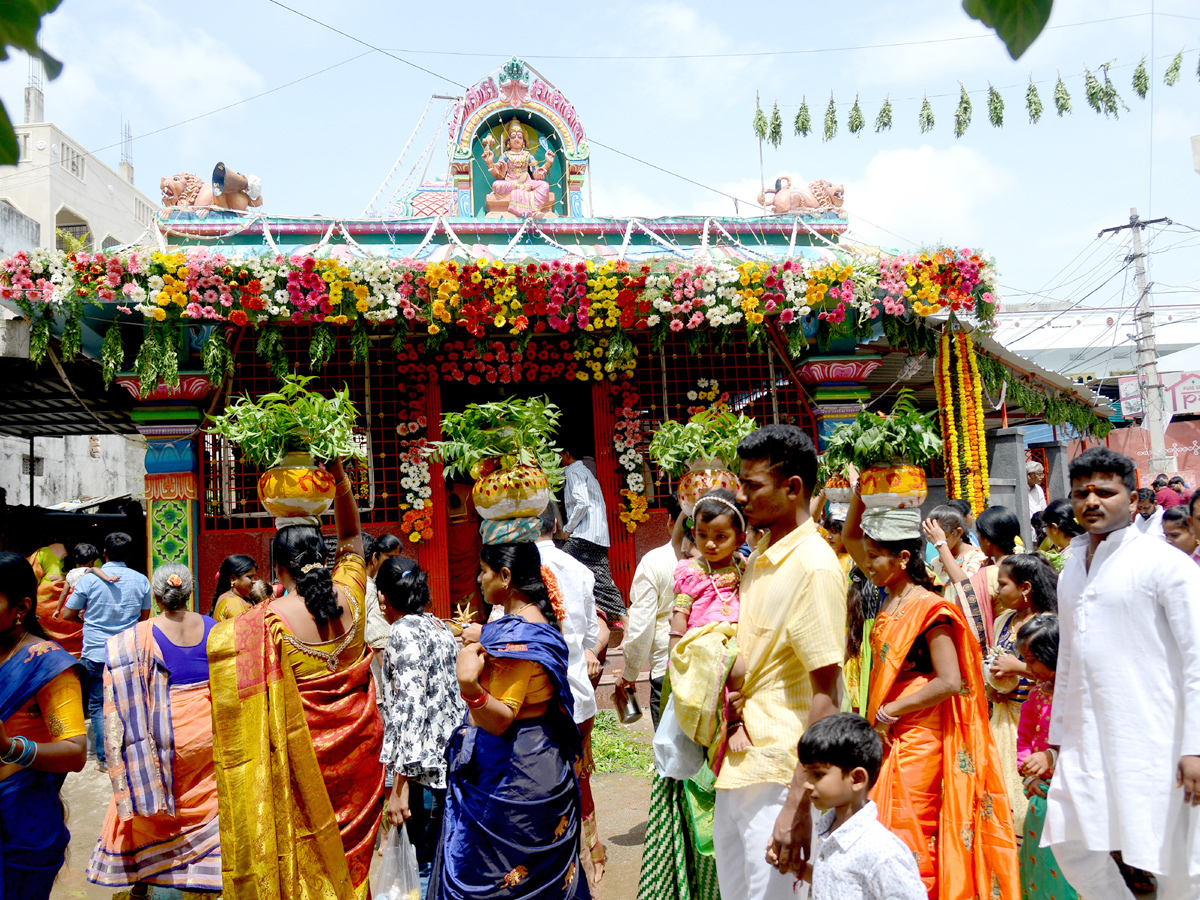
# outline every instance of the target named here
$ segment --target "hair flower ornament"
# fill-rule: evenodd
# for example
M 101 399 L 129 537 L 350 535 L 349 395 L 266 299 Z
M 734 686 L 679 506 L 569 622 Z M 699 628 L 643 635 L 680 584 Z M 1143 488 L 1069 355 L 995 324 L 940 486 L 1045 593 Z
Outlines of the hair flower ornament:
M 178 574 L 173 574 L 168 577 L 167 581 L 170 586 L 178 588 L 182 586 L 182 580 Z

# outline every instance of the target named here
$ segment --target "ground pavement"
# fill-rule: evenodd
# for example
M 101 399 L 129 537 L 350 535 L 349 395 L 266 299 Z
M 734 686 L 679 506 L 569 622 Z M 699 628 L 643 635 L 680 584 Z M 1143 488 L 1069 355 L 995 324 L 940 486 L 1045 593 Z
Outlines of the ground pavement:
M 649 773 L 595 774 L 592 782 L 601 837 L 607 847 L 608 863 L 603 881 L 593 892 L 594 900 L 635 900 L 646 828 L 651 786 Z M 111 795 L 111 783 L 108 776 L 97 771 L 94 760 L 90 759 L 85 771 L 68 775 L 63 793 L 68 809 L 68 823 L 72 836 L 67 862 L 51 894 L 51 900 L 107 900 L 126 894 L 91 884 L 84 878 L 84 871 L 105 817 Z M 631 729 L 649 741 L 653 734 L 650 722 L 648 685 L 644 672 L 639 687 L 639 698 L 646 715 Z M 612 708 L 612 669 L 620 667 L 620 652 L 610 657 L 610 665 L 602 682 L 599 695 L 603 707 Z M 152 893 L 153 900 L 187 900 L 190 895 L 156 888 Z

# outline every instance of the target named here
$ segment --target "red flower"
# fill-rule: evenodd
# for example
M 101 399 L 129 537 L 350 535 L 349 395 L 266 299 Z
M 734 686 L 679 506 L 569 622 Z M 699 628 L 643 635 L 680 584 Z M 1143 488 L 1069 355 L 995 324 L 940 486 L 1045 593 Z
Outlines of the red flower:
M 243 310 L 235 310 L 229 314 L 228 318 L 231 323 L 238 326 L 245 326 L 248 322 L 248 318 L 246 314 Z

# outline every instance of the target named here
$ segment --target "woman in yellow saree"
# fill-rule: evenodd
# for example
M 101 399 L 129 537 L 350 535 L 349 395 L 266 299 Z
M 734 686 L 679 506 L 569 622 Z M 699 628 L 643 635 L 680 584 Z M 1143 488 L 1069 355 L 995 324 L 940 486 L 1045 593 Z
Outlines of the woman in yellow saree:
M 337 483 L 334 515 L 338 540 L 337 559 L 330 572 L 319 528 L 313 525 L 287 525 L 276 532 L 271 553 L 286 595 L 214 626 L 208 643 L 214 720 L 214 755 L 217 775 L 225 900 L 352 900 L 368 896 L 368 874 L 382 806 L 384 771 L 379 761 L 383 734 L 364 636 L 366 575 L 357 507 L 339 460 L 328 466 Z
M 1018 860 L 1009 802 L 995 741 L 989 727 L 980 649 L 958 605 L 935 594 L 922 561 L 919 510 L 872 509 L 864 515 L 860 497 L 854 497 L 845 530 L 847 546 L 873 582 L 887 593 L 870 635 L 872 663 L 866 716 L 883 740 L 886 757 L 871 798 L 878 804 L 879 820 L 912 849 L 931 900 L 1009 900 L 1018 896 Z

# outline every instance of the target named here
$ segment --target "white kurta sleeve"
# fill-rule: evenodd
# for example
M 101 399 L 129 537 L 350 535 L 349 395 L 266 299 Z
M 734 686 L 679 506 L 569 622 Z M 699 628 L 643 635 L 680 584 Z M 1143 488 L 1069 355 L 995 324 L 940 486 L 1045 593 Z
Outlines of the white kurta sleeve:
M 1200 568 L 1191 559 L 1181 556 L 1178 562 L 1162 573 L 1162 577 L 1157 580 L 1158 590 L 1157 600 L 1164 612 L 1172 635 L 1179 649 L 1182 671 L 1174 674 L 1181 688 L 1184 705 L 1184 727 L 1180 755 L 1200 755 Z
M 1063 739 L 1063 725 L 1067 694 L 1070 687 L 1070 672 L 1073 648 L 1076 610 L 1074 604 L 1078 599 L 1067 599 L 1063 586 L 1065 580 L 1076 575 L 1075 567 L 1083 568 L 1077 560 L 1071 559 L 1059 579 L 1059 617 L 1060 635 L 1055 684 L 1060 688 L 1059 695 L 1060 702 L 1052 704 L 1050 722 L 1047 738 L 1049 744 L 1056 747 L 1061 746 Z
M 630 591 L 629 615 L 623 647 L 625 670 L 621 676 L 632 682 L 650 658 L 654 640 L 659 602 L 659 592 L 648 553 L 636 568 Z
M 586 570 L 580 573 L 583 584 L 583 592 L 586 599 L 585 604 L 585 612 L 588 624 L 585 634 L 584 649 L 593 649 L 599 638 L 599 621 L 597 616 L 594 593 L 595 577 L 586 567 L 581 567 Z

